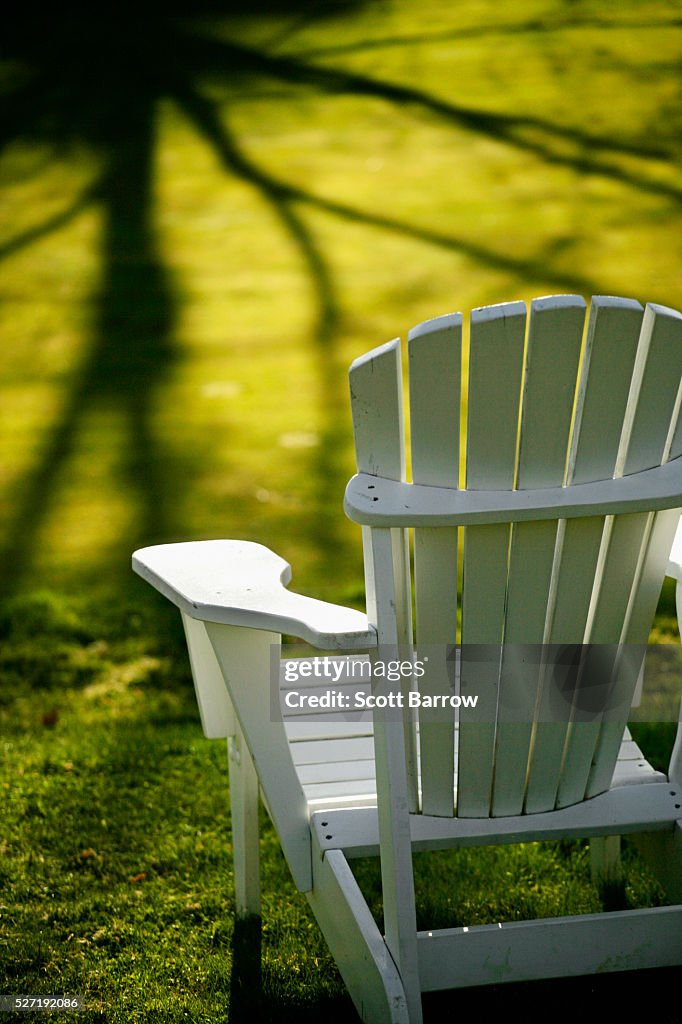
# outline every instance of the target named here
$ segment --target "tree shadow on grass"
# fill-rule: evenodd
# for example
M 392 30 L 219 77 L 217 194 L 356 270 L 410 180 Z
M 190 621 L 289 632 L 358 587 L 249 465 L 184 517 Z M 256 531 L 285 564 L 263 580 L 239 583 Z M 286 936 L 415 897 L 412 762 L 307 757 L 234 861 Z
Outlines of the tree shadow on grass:
M 162 99 L 174 102 L 217 156 L 226 172 L 251 186 L 277 216 L 283 232 L 295 246 L 313 288 L 315 311 L 311 337 L 318 355 L 321 437 L 310 462 L 314 499 L 303 525 L 322 562 L 338 554 L 343 543 L 329 496 L 342 494 L 344 472 L 339 414 L 345 400 L 345 382 L 336 351 L 343 314 L 328 253 L 317 240 L 305 211 L 314 211 L 455 253 L 520 282 L 538 278 L 560 289 L 591 293 L 600 289 L 589 274 L 556 270 L 554 245 L 543 246 L 531 257 L 518 257 L 481 243 L 319 195 L 270 172 L 243 149 L 228 120 L 232 102 L 267 85 L 331 96 L 367 97 L 528 154 L 544 163 L 612 180 L 679 205 L 682 187 L 649 171 L 639 159 L 671 160 L 671 151 L 646 133 L 614 136 L 586 127 L 560 124 L 547 117 L 478 109 L 417 87 L 319 62 L 326 52 L 291 51 L 299 29 L 323 17 L 348 18 L 365 6 L 367 0 L 349 0 L 321 6 L 306 0 L 256 0 L 249 8 L 250 19 L 264 18 L 264 43 L 244 42 L 242 28 L 247 20 L 240 4 L 208 0 L 190 7 L 179 3 L 162 11 L 145 2 L 93 13 L 48 11 L 38 26 L 31 11 L 16 14 L 7 27 L 4 52 L 18 72 L 6 94 L 4 144 L 17 139 L 51 144 L 59 152 L 83 145 L 98 156 L 102 170 L 98 180 L 61 211 L 7 242 L 0 254 L 6 258 L 65 226 L 93 203 L 101 209 L 103 282 L 94 302 L 94 328 L 87 357 L 35 466 L 19 486 L 15 509 L 0 556 L 0 595 L 17 592 L 29 575 L 39 532 L 53 506 L 61 476 L 72 459 L 85 420 L 92 411 L 116 412 L 126 424 L 120 484 L 132 495 L 138 514 L 125 546 L 170 539 L 183 529 L 175 519 L 173 495 L 188 467 L 170 464 L 153 431 L 151 417 L 157 391 L 165 383 L 180 354 L 174 332 L 179 300 L 156 243 L 153 202 L 157 112 Z M 544 32 L 546 25 L 520 20 L 518 32 Z M 405 45 L 407 40 L 386 36 L 375 45 Z M 268 34 L 268 18 L 277 29 Z
M 680 1018 L 678 1001 L 679 971 L 676 967 L 624 972 L 481 987 L 427 994 L 423 999 L 425 1024 L 441 1020 L 456 1005 L 459 1013 L 470 1019 L 493 1019 L 519 1016 L 528 1024 L 544 1024 L 549 1015 L 557 1022 L 581 1017 L 587 1021 L 627 1017 L 635 1004 L 643 1002 L 656 992 L 657 1020 L 662 1024 L 679 1024 Z
M 344 1024 L 357 1018 L 350 997 L 346 994 L 335 997 L 329 996 L 318 998 L 313 1003 L 288 999 L 277 989 L 262 962 L 262 935 L 260 918 L 235 919 L 232 938 L 232 961 L 230 981 L 229 1021 L 233 1024 L 252 1024 L 257 1021 L 267 1024 L 312 1024 L 322 1019 L 328 1024 Z
M 64 227 L 94 204 L 101 209 L 103 282 L 94 302 L 94 328 L 83 367 L 74 373 L 70 393 L 35 464 L 16 489 L 13 514 L 0 553 L 0 596 L 7 597 L 19 591 L 31 570 L 37 538 L 52 509 L 62 475 L 73 458 L 87 417 L 96 411 L 119 417 L 124 429 L 121 481 L 138 508 L 137 521 L 126 541 L 127 547 L 171 538 L 175 533 L 173 492 L 181 483 L 182 467 L 172 467 L 154 435 L 151 418 L 155 395 L 170 374 L 179 354 L 174 332 L 178 299 L 157 245 L 154 223 L 154 163 L 158 101 L 176 93 L 178 50 L 184 53 L 195 74 L 203 73 L 201 39 L 177 19 L 178 9 L 164 15 L 143 4 L 114 16 L 100 11 L 92 19 L 67 14 L 49 17 L 39 33 L 29 17 L 17 16 L 8 34 L 9 57 L 24 66 L 7 112 L 4 145 L 16 138 L 47 141 L 58 150 L 83 141 L 99 155 L 103 169 L 97 181 L 60 212 L 7 241 L 0 249 L 0 258 L 7 258 Z M 287 233 L 294 239 L 313 278 L 320 311 L 315 337 L 322 344 L 332 337 L 338 313 L 330 274 L 306 227 L 291 206 L 276 204 Z M 255 5 L 266 14 L 304 18 L 319 17 L 308 3 L 261 0 Z M 189 88 L 180 106 L 189 108 L 203 135 L 211 134 L 212 107 Z M 192 8 L 195 19 L 241 12 L 240 5 L 206 3 Z M 223 72 L 229 81 L 235 73 L 243 86 L 251 71 L 248 61 L 234 71 L 228 61 Z M 328 13 L 337 14 L 356 5 L 352 0 L 329 5 Z M 270 202 L 275 200 L 265 177 L 255 183 Z M 211 140 L 225 156 L 219 135 Z M 94 461 L 103 454 L 93 450 Z
M 259 1018 L 263 1010 L 262 979 L 262 967 L 261 962 L 262 948 L 261 917 L 235 919 L 232 937 L 232 962 L 230 982 L 230 1019 L 236 1024 L 245 1024 Z
M 111 149 L 107 170 L 98 184 L 98 199 L 104 212 L 102 255 L 105 275 L 95 305 L 95 328 L 85 363 L 77 374 L 65 407 L 32 473 L 24 480 L 5 548 L 0 555 L 3 595 L 19 590 L 31 562 L 36 535 L 49 512 L 61 475 L 74 453 L 85 420 L 91 412 L 102 411 L 121 416 L 125 432 L 122 483 L 134 493 L 141 511 L 134 541 L 169 534 L 173 505 L 170 499 L 170 485 L 152 432 L 151 413 L 155 391 L 164 381 L 178 356 L 173 334 L 177 301 L 158 253 L 149 221 L 153 183 L 152 168 L 153 108 L 141 103 L 131 114 L 125 146 Z M 103 454 L 95 449 L 90 456 L 95 461 Z

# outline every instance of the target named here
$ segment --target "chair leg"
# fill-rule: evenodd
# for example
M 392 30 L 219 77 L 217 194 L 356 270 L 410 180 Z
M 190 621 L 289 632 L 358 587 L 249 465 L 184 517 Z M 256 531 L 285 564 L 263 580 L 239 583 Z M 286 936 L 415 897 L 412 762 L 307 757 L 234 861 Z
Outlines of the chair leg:
M 625 896 L 624 879 L 621 860 L 621 839 L 619 835 L 598 837 L 590 839 L 590 857 L 592 881 L 597 886 L 604 909 L 608 911 L 624 909 L 626 905 Z
M 682 901 L 682 818 L 675 823 L 672 831 L 639 834 L 633 837 L 637 849 L 663 888 L 669 901 L 674 904 Z
M 323 857 L 318 847 L 313 854 L 314 886 L 306 896 L 357 1010 L 360 1019 L 368 1024 L 414 1024 L 421 1021 L 421 1014 L 410 1015 L 402 980 L 342 851 L 338 850 L 327 851 Z
M 258 815 L 259 807 L 259 786 L 255 768 L 242 734 L 237 727 L 236 735 L 228 738 L 228 754 L 230 790 L 236 913 L 239 918 L 260 916 L 259 849 Z
M 590 839 L 590 861 L 592 881 L 601 887 L 619 884 L 622 878 L 622 869 L 620 856 L 621 848 L 620 836 L 613 836 L 598 837 Z

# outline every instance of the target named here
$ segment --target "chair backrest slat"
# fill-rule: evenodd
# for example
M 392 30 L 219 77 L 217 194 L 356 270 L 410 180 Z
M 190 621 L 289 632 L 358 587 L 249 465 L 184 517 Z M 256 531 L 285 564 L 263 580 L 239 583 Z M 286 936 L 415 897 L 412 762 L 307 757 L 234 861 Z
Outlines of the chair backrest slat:
M 585 642 L 596 645 L 618 644 L 647 527 L 648 513 L 619 516 L 607 521 L 602 541 L 602 549 L 594 587 L 599 588 L 597 605 L 592 620 L 588 621 Z M 590 721 L 580 721 L 569 723 L 564 759 L 565 768 L 558 788 L 557 807 L 567 806 L 583 798 L 600 730 L 600 721 L 596 717 Z
M 353 361 L 349 374 L 352 414 L 357 464 L 360 471 L 394 480 L 405 480 L 405 454 L 401 350 L 398 338 Z M 409 645 L 412 640 L 412 606 L 407 530 L 391 529 L 390 553 L 392 562 L 390 574 L 381 572 L 392 580 L 390 597 L 380 609 L 371 529 L 363 526 L 363 544 L 368 618 L 379 630 L 379 643 L 385 645 Z M 405 728 L 405 751 L 407 774 L 408 800 L 411 810 L 417 810 L 418 788 L 415 725 L 406 719 Z M 387 546 L 383 544 L 381 557 L 385 562 Z
M 522 813 L 535 712 L 542 677 L 540 663 L 535 658 L 526 656 L 525 645 L 541 645 L 543 641 L 547 605 L 551 589 L 557 528 L 557 521 L 542 521 L 535 523 L 522 523 L 513 525 L 510 553 L 504 643 L 501 662 L 495 747 L 495 773 L 491 809 L 492 816 Z
M 462 319 L 461 314 L 452 314 L 429 321 L 410 332 L 408 341 L 410 393 L 410 428 L 413 481 L 423 484 L 458 488 L 460 450 L 459 439 L 461 396 L 461 353 Z M 425 529 L 414 530 L 416 637 L 419 646 L 455 644 L 457 623 L 458 529 Z M 436 708 L 421 712 L 419 737 L 422 785 L 421 804 L 423 813 L 450 817 L 454 812 L 454 709 Z M 425 697 L 446 696 L 450 693 L 447 665 L 432 657 L 425 665 L 426 671 L 419 681 L 419 690 Z
M 614 475 L 644 311 L 640 303 L 634 300 L 595 295 L 591 303 L 576 406 L 576 425 L 573 432 L 566 482 L 576 484 L 607 479 Z
M 608 479 L 615 469 L 643 314 L 642 305 L 634 300 L 597 296 L 592 299 L 581 364 L 573 428 L 566 469 L 566 484 Z M 584 638 L 593 587 L 598 570 L 605 516 L 564 521 L 559 527 L 545 642 L 550 645 L 580 642 Z M 578 759 L 564 757 L 569 721 L 557 721 L 550 704 L 555 697 L 552 678 L 543 676 L 526 789 L 525 808 L 530 814 L 554 807 L 562 773 L 570 778 Z
M 465 531 L 463 563 L 462 634 L 460 685 L 461 697 L 476 697 L 477 705 L 459 724 L 457 815 L 463 817 L 480 817 L 489 815 L 494 766 L 495 732 L 499 683 L 499 654 L 503 637 L 510 530 L 507 524 L 467 527 Z
M 400 341 L 396 339 L 354 360 L 349 370 L 352 415 L 355 445 L 356 461 L 359 471 L 396 480 L 405 479 L 405 460 Z M 363 540 L 367 610 L 370 621 L 376 624 L 376 600 L 371 543 L 371 531 L 363 526 Z
M 507 604 L 496 733 L 495 772 L 492 801 L 493 816 L 522 813 L 534 720 L 543 676 L 537 660 L 522 658 L 522 644 L 541 645 L 545 639 L 547 615 L 553 587 L 553 572 L 557 535 L 556 519 L 531 523 L 517 523 L 512 527 L 507 594 Z M 516 486 L 521 489 L 560 485 L 564 480 L 585 315 L 585 302 L 580 296 L 560 296 L 533 301 L 531 308 L 524 380 Z
M 479 699 L 474 713 L 469 713 L 459 724 L 457 814 L 462 817 L 481 817 L 489 814 L 493 778 L 495 727 L 500 666 L 493 659 L 503 637 L 510 531 L 508 524 L 467 527 L 464 531 L 463 559 L 460 692 L 463 697 L 475 696 Z M 472 311 L 470 330 L 466 486 L 471 489 L 511 489 L 514 484 L 526 321 L 525 303 L 513 302 Z M 480 658 L 480 645 L 490 645 L 492 659 Z
M 526 326 L 526 308 L 524 302 L 511 302 L 472 310 L 471 316 L 469 354 L 469 382 L 468 386 L 466 486 L 469 490 L 492 489 L 511 489 L 514 485 L 520 399 Z
M 580 642 L 584 634 L 596 568 L 598 564 L 604 521 L 604 517 L 587 517 L 565 521 L 559 525 L 554 568 L 554 592 L 552 598 L 551 618 L 546 633 L 546 642 L 550 651 L 557 651 L 560 644 Z M 558 719 L 553 704 L 556 698 L 552 666 L 545 664 L 542 671 L 536 721 L 532 743 L 532 754 L 528 770 L 524 808 L 530 814 L 554 808 L 558 789 L 563 772 L 571 772 L 571 764 L 564 760 L 564 750 L 568 728 L 568 717 L 564 720 Z
M 618 470 L 627 475 L 658 465 L 667 460 L 670 452 L 666 449 L 673 415 L 677 408 L 682 368 L 682 313 L 661 306 L 648 303 L 645 310 L 636 363 L 624 426 Z M 680 437 L 675 422 L 673 440 Z
M 576 386 L 577 371 L 581 348 L 586 304 L 581 296 L 566 295 L 533 300 L 531 305 L 524 385 L 518 468 L 516 485 L 520 490 L 554 486 L 563 482 Z
M 398 338 L 375 349 L 354 361 L 349 372 L 356 459 L 359 471 L 396 480 L 403 480 L 405 476 L 405 457 L 400 342 Z
M 456 488 L 458 484 L 461 386 L 461 354 L 462 314 L 450 314 L 429 321 L 410 331 L 408 337 L 410 398 L 410 436 L 413 480 L 418 483 Z

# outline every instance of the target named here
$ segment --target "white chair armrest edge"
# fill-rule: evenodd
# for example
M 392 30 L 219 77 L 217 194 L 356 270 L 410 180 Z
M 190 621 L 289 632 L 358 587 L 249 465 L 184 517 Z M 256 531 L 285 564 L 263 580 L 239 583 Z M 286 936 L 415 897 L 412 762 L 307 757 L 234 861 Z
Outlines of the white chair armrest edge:
M 284 585 L 291 577 L 289 564 L 263 545 L 245 541 L 210 540 L 152 546 L 134 552 L 132 562 L 133 570 L 190 617 L 203 621 L 255 628 L 295 636 L 319 649 L 340 650 L 361 650 L 376 646 L 376 632 L 364 613 L 288 591 Z

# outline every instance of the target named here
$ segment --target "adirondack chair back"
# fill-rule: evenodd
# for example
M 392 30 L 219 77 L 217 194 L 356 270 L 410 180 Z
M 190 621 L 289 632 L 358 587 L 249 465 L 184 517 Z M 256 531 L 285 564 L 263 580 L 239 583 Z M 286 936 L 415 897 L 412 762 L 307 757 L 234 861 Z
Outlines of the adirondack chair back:
M 461 644 L 460 695 L 479 695 L 475 712 L 436 711 L 406 712 L 402 730 L 378 730 L 390 748 L 376 754 L 388 764 L 403 757 L 409 809 L 436 816 L 486 817 L 545 811 L 579 802 L 610 787 L 626 717 L 554 720 L 548 708 L 551 692 L 540 660 L 519 658 L 520 645 L 639 645 L 647 640 L 680 510 L 674 510 L 561 518 L 559 510 L 540 520 L 524 522 L 475 521 L 463 526 L 416 526 L 411 549 L 406 526 L 363 526 L 369 617 L 377 626 L 380 644 L 409 644 L 413 641 L 411 563 L 413 556 L 417 646 Z M 662 465 L 682 454 L 679 383 L 682 373 L 682 315 L 668 308 L 609 297 L 593 297 L 586 323 L 586 303 L 579 295 L 534 299 L 528 317 L 524 302 L 475 309 L 470 316 L 468 347 L 462 345 L 463 318 L 457 313 L 423 323 L 409 333 L 409 426 L 412 480 L 417 484 L 473 491 L 523 491 L 607 481 Z M 350 380 L 358 472 L 399 482 L 406 478 L 400 343 L 396 340 L 355 361 Z M 451 681 L 440 665 L 418 680 L 421 694 L 448 695 Z M 482 644 L 501 650 L 498 660 L 481 658 Z

